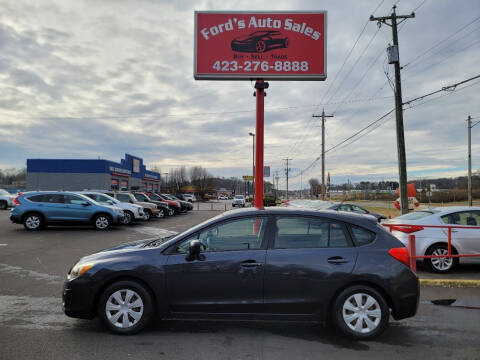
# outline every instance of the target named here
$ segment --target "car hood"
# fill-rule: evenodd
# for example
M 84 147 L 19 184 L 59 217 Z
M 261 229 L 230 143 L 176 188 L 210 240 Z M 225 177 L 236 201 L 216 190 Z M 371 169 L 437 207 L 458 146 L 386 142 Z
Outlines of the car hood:
M 130 242 L 123 243 L 113 247 L 102 250 L 96 253 L 91 254 L 84 257 L 79 261 L 83 262 L 88 262 L 99 261 L 99 260 L 115 258 L 124 254 L 128 253 L 142 249 L 160 249 L 161 245 L 177 234 L 176 232 L 169 232 L 172 233 L 168 236 L 153 238 L 144 239 Z
M 143 202 L 136 202 L 134 203 L 143 207 L 152 208 L 157 205 L 153 204 L 155 203 Z

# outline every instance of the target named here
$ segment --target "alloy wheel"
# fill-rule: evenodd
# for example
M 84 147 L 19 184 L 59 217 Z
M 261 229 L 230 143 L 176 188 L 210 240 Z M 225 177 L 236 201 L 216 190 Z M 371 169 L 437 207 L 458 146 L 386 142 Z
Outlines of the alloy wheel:
M 434 268 L 440 271 L 444 271 L 448 270 L 452 267 L 453 263 L 453 258 L 431 258 L 431 263 Z M 443 256 L 448 255 L 448 250 L 443 248 L 436 248 L 432 253 L 432 255 L 439 256 Z
M 379 325 L 381 320 L 382 314 L 381 308 L 377 300 L 371 295 L 364 293 L 355 293 L 346 299 L 343 305 L 342 311 L 343 319 L 348 328 L 354 332 L 364 334 L 373 332 Z
M 31 230 L 34 230 L 40 227 L 41 221 L 39 217 L 35 215 L 29 215 L 25 221 L 25 223 L 26 227 Z
M 109 322 L 116 327 L 125 329 L 136 325 L 142 317 L 144 309 L 144 304 L 142 299 L 136 291 L 129 289 L 120 289 L 111 294 L 106 303 L 105 308 L 106 316 Z
M 125 212 L 124 215 L 124 217 L 122 223 L 125 225 L 127 225 L 131 223 L 132 221 L 132 216 L 129 212 Z

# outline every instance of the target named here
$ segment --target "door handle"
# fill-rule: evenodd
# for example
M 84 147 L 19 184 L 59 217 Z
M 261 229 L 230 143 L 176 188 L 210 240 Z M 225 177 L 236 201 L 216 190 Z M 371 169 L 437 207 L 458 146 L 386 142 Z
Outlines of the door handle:
M 458 232 L 458 230 L 452 228 L 451 231 L 452 232 Z
M 245 268 L 249 268 L 258 267 L 263 265 L 264 264 L 253 261 L 248 260 L 244 262 L 242 262 L 240 266 Z
M 347 263 L 350 261 L 342 257 L 338 256 L 334 256 L 327 259 L 327 262 L 333 264 L 342 264 Z

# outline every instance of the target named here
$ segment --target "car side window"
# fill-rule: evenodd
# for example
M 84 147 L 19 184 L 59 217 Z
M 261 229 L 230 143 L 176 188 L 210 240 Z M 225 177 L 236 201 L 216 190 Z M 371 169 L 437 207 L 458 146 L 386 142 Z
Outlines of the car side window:
M 304 217 L 278 217 L 276 221 L 274 248 L 280 249 L 301 248 L 315 248 L 338 247 L 347 247 L 352 246 L 345 233 L 343 226 L 339 223 L 328 221 L 323 219 Z
M 339 205 L 338 210 L 340 211 L 344 211 L 351 212 L 351 207 L 348 205 Z
M 64 203 L 64 195 L 56 194 L 45 194 L 44 197 L 43 202 L 54 203 Z
M 87 200 L 77 196 L 66 194 L 68 195 L 64 195 L 65 202 L 66 204 L 70 204 L 81 205 L 87 201 Z
M 373 232 L 362 228 L 357 226 L 351 226 L 351 228 L 353 235 L 354 241 L 356 246 L 359 246 L 366 245 L 374 241 L 376 234 Z
M 476 226 L 478 225 L 480 220 L 480 216 L 474 211 L 465 211 L 461 212 L 458 212 L 445 215 L 441 217 L 442 221 L 447 224 L 457 225 L 472 226 Z
M 177 252 L 183 253 L 188 251 L 190 240 L 198 239 L 203 244 L 202 251 L 206 252 L 210 252 L 242 250 L 252 250 L 261 249 L 263 237 L 266 227 L 267 218 L 263 217 L 250 217 L 224 222 L 211 227 L 196 234 L 183 241 L 177 248 Z

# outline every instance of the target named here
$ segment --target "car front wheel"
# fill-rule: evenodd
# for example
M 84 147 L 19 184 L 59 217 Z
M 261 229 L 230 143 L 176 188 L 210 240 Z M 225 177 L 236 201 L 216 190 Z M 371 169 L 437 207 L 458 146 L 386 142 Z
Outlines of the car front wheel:
M 145 210 L 144 213 L 144 217 L 146 221 L 149 221 L 151 217 L 151 215 L 152 215 L 150 210 Z
M 134 334 L 140 331 L 149 323 L 153 311 L 152 298 L 148 290 L 140 284 L 134 281 L 129 281 L 125 280 L 114 283 L 105 289 L 100 299 L 98 307 L 98 314 L 108 329 L 117 334 L 129 335 Z
M 338 330 L 345 335 L 351 338 L 362 340 L 371 339 L 381 334 L 385 329 L 388 324 L 389 316 L 389 311 L 388 306 L 383 296 L 377 291 L 369 286 L 357 285 L 348 288 L 342 291 L 335 300 L 334 304 L 333 323 Z
M 457 266 L 459 262 L 458 258 L 444 257 L 446 258 L 431 258 L 425 259 L 425 263 L 430 270 L 437 273 L 447 273 L 453 270 Z M 442 255 L 443 256 L 448 255 L 448 248 L 446 244 L 437 244 L 427 249 L 426 255 L 431 256 L 431 255 L 436 256 Z M 452 248 L 452 253 L 454 252 Z
M 124 213 L 124 217 L 122 221 L 122 224 L 127 225 L 131 224 L 133 220 L 134 216 L 130 211 L 125 211 Z

